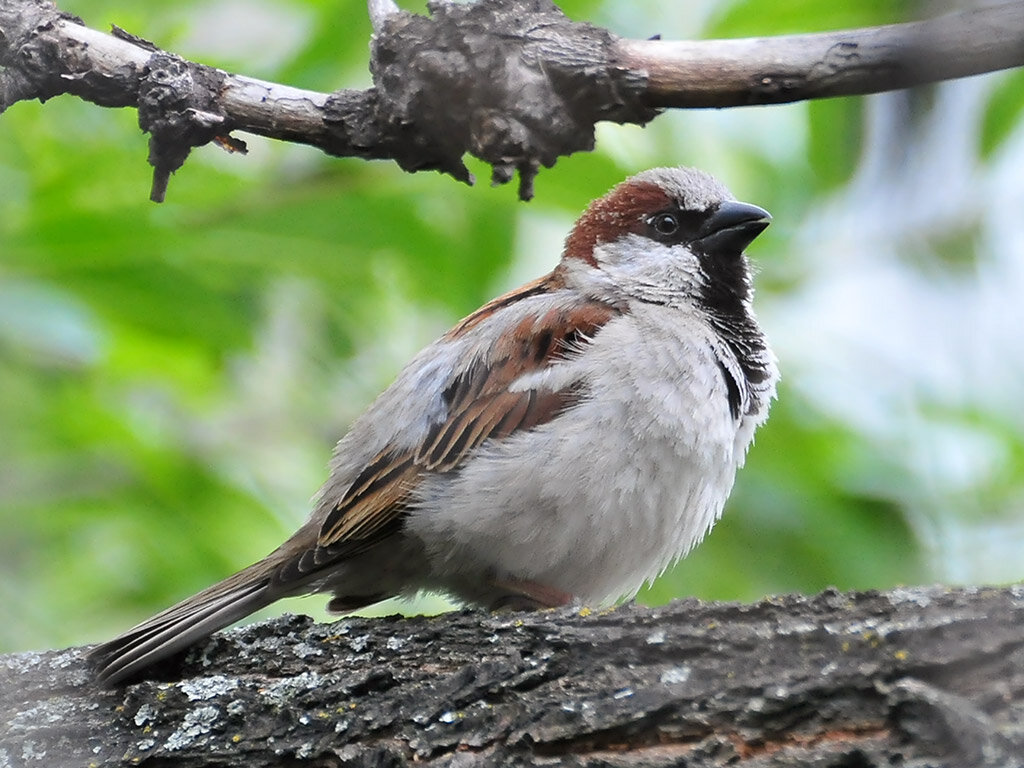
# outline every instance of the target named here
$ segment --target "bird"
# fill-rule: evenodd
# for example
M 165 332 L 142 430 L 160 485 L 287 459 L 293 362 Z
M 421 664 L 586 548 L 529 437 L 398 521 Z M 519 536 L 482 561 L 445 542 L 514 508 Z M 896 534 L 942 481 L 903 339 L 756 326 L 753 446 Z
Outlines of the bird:
M 603 606 L 632 596 L 695 546 L 718 520 L 758 426 L 765 422 L 779 377 L 777 361 L 752 310 L 752 270 L 744 249 L 770 224 L 767 210 L 737 201 L 716 178 L 692 167 L 649 168 L 625 180 L 587 206 L 566 237 L 561 258 L 551 272 L 480 307 L 415 356 L 338 442 L 308 521 L 268 556 L 96 647 L 89 654 L 98 682 L 113 687 L 140 676 L 147 668 L 285 596 L 327 592 L 329 611 L 344 614 L 395 596 L 408 598 L 422 591 L 442 593 L 465 605 L 492 610 L 532 610 L 579 604 Z

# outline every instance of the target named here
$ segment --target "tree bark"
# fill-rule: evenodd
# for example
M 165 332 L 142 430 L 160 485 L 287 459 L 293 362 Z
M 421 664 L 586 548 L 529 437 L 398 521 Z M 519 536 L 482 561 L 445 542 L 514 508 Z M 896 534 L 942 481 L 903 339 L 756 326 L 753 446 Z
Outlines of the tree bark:
M 645 102 L 655 107 L 723 107 L 779 103 L 838 96 L 878 93 L 1024 65 L 1024 3 L 1014 2 L 965 10 L 922 21 L 824 33 L 741 39 L 697 41 L 619 40 L 617 50 L 626 67 L 642 69 L 647 75 Z
M 155 678 L 112 691 L 97 689 L 78 649 L 0 657 L 0 765 L 12 768 L 145 765 L 169 768 L 208 766 L 511 766 L 771 766 L 1020 768 L 1024 747 L 1024 590 L 931 588 L 843 594 L 832 589 L 814 597 L 785 596 L 749 605 L 679 601 L 659 609 L 630 605 L 606 612 L 575 610 L 499 615 L 465 611 L 432 618 L 347 619 L 326 625 L 291 616 L 220 634 L 154 671 Z
M 374 26 L 370 65 L 374 88 L 323 93 L 266 82 L 182 59 L 117 28 L 108 36 L 63 13 L 49 0 L 0 0 L 0 112 L 18 101 L 70 93 L 104 106 L 136 106 L 142 129 L 150 134 L 150 163 L 155 167 L 151 198 L 162 201 L 170 174 L 182 165 L 193 147 L 215 141 L 232 150 L 244 150 L 244 144 L 229 134 L 240 131 L 317 146 L 331 155 L 394 159 L 404 170 L 440 170 L 470 184 L 473 180 L 462 159 L 467 152 L 492 165 L 492 182 L 502 184 L 519 174 L 521 199 L 530 199 L 539 167 L 551 167 L 558 157 L 594 148 L 594 125 L 600 121 L 645 124 L 663 107 L 718 107 L 765 104 L 841 95 L 873 93 L 1024 65 L 1024 2 L 1004 2 L 914 23 L 820 34 L 737 40 L 673 41 L 623 39 L 595 25 L 570 21 L 550 0 L 488 0 L 472 3 L 433 2 L 430 18 L 400 11 L 392 3 L 374 0 L 369 4 Z

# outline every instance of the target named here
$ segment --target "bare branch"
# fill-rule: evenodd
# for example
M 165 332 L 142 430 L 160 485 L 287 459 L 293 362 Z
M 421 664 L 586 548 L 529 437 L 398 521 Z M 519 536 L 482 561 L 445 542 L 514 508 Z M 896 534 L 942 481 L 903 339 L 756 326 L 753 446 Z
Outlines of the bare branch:
M 80 21 L 62 14 L 50 0 L 0 0 L 0 112 L 20 100 L 70 93 L 104 106 L 136 106 L 142 129 L 150 134 L 150 161 L 154 167 L 153 199 L 161 200 L 169 176 L 185 161 L 192 147 L 214 141 L 231 150 L 245 149 L 230 133 L 238 131 L 315 146 L 332 155 L 393 159 L 406 171 L 437 169 L 471 184 L 473 180 L 462 160 L 467 152 L 493 165 L 492 183 L 505 183 L 519 172 L 521 199 L 529 199 L 539 166 L 550 167 L 561 156 L 593 148 L 595 123 L 602 120 L 643 124 L 664 107 L 715 107 L 771 103 L 882 91 L 1024 65 L 1024 0 L 991 6 L 914 23 L 825 34 L 739 40 L 677 42 L 625 40 L 590 24 L 570 22 L 549 0 L 481 0 L 475 3 L 435 3 L 430 18 L 399 11 L 390 0 L 367 0 L 374 29 L 370 63 L 374 88 L 320 93 L 253 79 L 181 59 L 117 28 L 111 36 L 83 27 Z
M 521 199 L 529 199 L 538 167 L 553 165 L 559 156 L 592 149 L 596 121 L 645 123 L 657 113 L 642 104 L 644 76 L 609 64 L 613 36 L 604 29 L 568 20 L 549 0 L 492 0 L 473 4 L 449 3 L 433 5 L 433 18 L 388 10 L 385 3 L 371 6 L 381 31 L 373 37 L 371 69 L 376 87 L 363 91 L 338 91 L 328 94 L 295 89 L 231 74 L 167 54 L 117 30 L 110 36 L 83 29 L 77 20 L 62 16 L 49 0 L 0 0 L 0 74 L 10 74 L 8 88 L 0 79 L 0 112 L 17 100 L 71 93 L 107 106 L 139 104 L 141 128 L 151 134 L 150 161 L 155 165 L 153 199 L 159 199 L 168 174 L 180 166 L 191 148 L 213 140 L 230 145 L 227 134 L 234 129 L 314 145 L 333 155 L 394 159 L 406 171 L 437 169 L 472 184 L 462 158 L 468 152 L 493 165 L 493 183 L 506 183 L 519 171 Z
M 945 15 L 932 20 L 818 34 L 743 39 L 696 41 L 618 40 L 617 47 L 623 66 L 647 72 L 647 102 L 654 107 L 724 107 L 777 103 L 888 91 L 1024 65 L 1024 2 L 1017 1 Z

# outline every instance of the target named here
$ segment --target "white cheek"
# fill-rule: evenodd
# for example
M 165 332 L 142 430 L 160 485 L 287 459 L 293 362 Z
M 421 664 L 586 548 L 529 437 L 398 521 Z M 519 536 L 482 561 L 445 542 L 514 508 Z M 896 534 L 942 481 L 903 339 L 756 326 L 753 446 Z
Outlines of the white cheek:
M 693 295 L 704 281 L 703 273 L 696 255 L 684 245 L 669 246 L 635 234 L 630 234 L 613 243 L 601 244 L 595 248 L 594 255 L 599 267 L 598 271 L 621 292 L 638 298 L 666 303 L 675 303 L 671 299 L 684 295 Z

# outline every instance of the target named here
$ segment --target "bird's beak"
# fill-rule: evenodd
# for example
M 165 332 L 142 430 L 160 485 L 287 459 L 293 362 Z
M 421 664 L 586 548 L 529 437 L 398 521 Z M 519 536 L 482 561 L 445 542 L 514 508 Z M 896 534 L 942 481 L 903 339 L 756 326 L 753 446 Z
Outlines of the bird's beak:
M 741 253 L 770 223 L 771 217 L 767 211 L 755 205 L 734 201 L 725 201 L 708 217 L 698 232 L 694 242 L 700 244 L 705 252 Z

